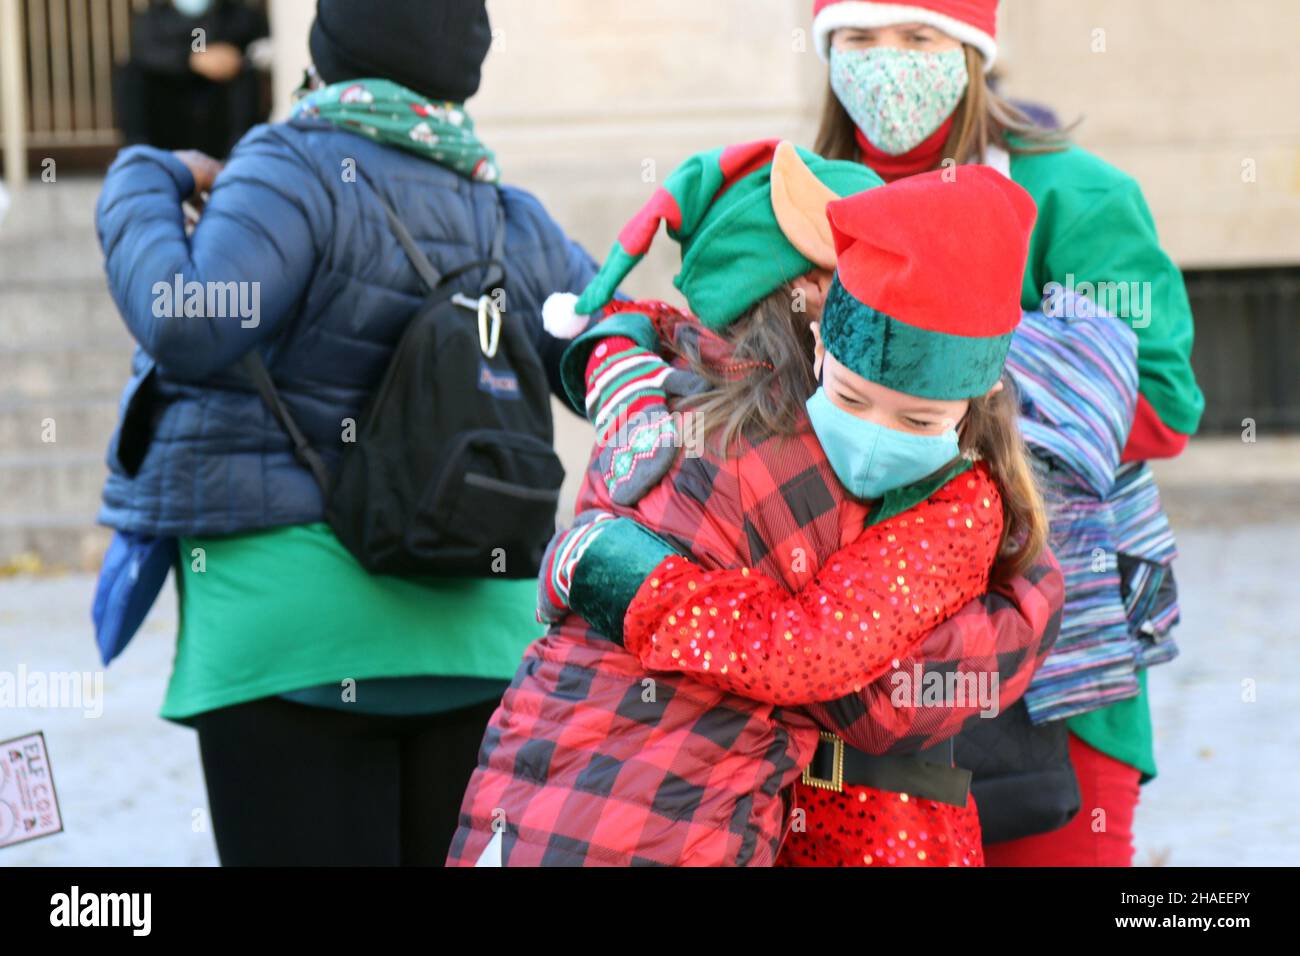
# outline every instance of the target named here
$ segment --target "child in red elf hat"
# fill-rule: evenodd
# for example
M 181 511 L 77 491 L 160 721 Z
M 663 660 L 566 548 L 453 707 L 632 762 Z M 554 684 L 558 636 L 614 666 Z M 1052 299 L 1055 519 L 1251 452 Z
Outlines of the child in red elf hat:
M 824 564 L 814 581 L 792 596 L 776 581 L 745 568 L 707 571 L 681 556 L 668 556 L 644 579 L 623 620 L 623 644 L 650 670 L 676 671 L 745 697 L 789 706 L 833 700 L 888 672 L 924 631 L 988 588 L 991 575 L 1014 575 L 1032 563 L 1044 546 L 1047 524 L 1015 423 L 1016 405 L 1000 381 L 1012 332 L 1020 319 L 1018 292 L 1035 208 L 1025 191 L 986 167 L 966 167 L 956 176 L 935 172 L 829 204 L 838 268 L 814 334 L 820 387 L 807 404 L 810 422 L 838 478 L 851 495 L 872 502 L 863 534 Z M 934 764 L 914 763 L 906 768 L 854 751 L 829 734 L 796 792 L 797 813 L 781 859 L 792 865 L 979 865 L 982 861 L 977 820 L 964 775 L 937 753 Z M 570 604 L 586 617 L 599 596 L 580 585 L 583 576 L 599 577 L 628 563 L 625 536 L 614 549 L 603 544 L 606 521 L 567 533 L 581 547 L 568 572 Z

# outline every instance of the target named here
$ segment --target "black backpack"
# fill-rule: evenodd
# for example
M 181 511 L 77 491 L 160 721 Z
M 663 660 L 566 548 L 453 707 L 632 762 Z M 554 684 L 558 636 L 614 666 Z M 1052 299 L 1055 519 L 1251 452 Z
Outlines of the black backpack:
M 296 458 L 312 472 L 324 495 L 327 522 L 350 552 L 373 574 L 534 578 L 551 535 L 564 471 L 554 449 L 548 380 L 525 321 L 499 308 L 495 297 L 503 279 L 504 214 L 500 208 L 491 259 L 468 264 L 441 276 L 418 247 L 390 204 L 376 191 L 392 230 L 429 293 L 400 338 L 386 372 L 356 424 L 355 440 L 345 447 L 338 470 L 332 475 L 296 424 L 279 395 L 257 349 L 244 358 L 243 365 L 261 397 L 292 440 Z M 456 281 L 480 269 L 497 273 L 493 282 L 484 282 L 477 297 L 456 293 Z

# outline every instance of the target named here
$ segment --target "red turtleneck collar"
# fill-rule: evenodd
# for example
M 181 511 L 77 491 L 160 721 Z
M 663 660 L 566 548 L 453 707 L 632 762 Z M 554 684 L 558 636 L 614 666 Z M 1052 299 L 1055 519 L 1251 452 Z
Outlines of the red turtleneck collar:
M 860 159 L 887 182 L 927 171 L 938 166 L 942 157 L 943 149 L 954 122 L 954 115 L 950 115 L 946 121 L 928 138 L 908 152 L 897 156 L 887 154 L 871 144 L 861 129 L 855 129 L 855 136 L 860 149 Z

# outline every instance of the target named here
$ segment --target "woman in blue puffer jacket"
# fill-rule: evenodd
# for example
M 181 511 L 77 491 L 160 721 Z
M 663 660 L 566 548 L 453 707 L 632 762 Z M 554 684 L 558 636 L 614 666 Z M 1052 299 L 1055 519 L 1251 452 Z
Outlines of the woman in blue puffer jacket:
M 542 330 L 541 303 L 554 290 L 582 290 L 597 267 L 528 193 L 498 185 L 493 155 L 477 139 L 462 103 L 475 92 L 491 36 L 484 0 L 320 0 L 310 42 L 316 76 L 290 123 L 257 127 L 240 142 L 224 169 L 201 155 L 135 147 L 122 153 L 109 171 L 96 218 L 111 290 L 138 347 L 112 446 L 100 521 L 130 537 L 178 540 L 179 632 L 176 659 L 161 715 L 197 728 L 217 847 L 224 864 L 439 863 L 444 860 L 484 728 L 525 647 L 537 634 L 532 580 L 458 579 L 439 584 L 366 574 L 323 522 L 323 502 L 312 475 L 295 461 L 290 442 L 236 364 L 258 349 L 292 415 L 330 467 L 391 358 L 396 341 L 424 298 L 420 281 L 387 223 L 378 190 L 442 274 L 488 258 L 503 215 L 507 307 L 528 322 L 557 394 L 560 343 Z M 225 318 L 184 313 L 192 285 L 223 295 Z M 188 236 L 181 203 L 211 190 L 201 220 Z M 462 280 L 468 293 L 486 278 L 472 269 Z

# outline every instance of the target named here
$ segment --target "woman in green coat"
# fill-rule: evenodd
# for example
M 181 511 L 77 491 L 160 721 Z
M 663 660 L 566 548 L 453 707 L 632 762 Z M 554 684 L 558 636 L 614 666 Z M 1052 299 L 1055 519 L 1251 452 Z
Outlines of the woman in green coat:
M 814 150 L 827 158 L 863 161 L 888 181 L 933 169 L 976 163 L 995 167 L 1030 192 L 1039 209 L 1022 290 L 1022 307 L 1050 310 L 1074 293 L 1130 323 L 1138 340 L 1139 398 L 1123 462 L 1177 456 L 1198 426 L 1204 403 L 1190 364 L 1194 324 L 1181 272 L 1160 247 L 1152 217 L 1135 179 L 1045 127 L 991 89 L 986 77 L 996 58 L 996 0 L 914 0 L 904 3 L 879 3 L 868 0 L 814 0 L 813 38 L 817 49 L 829 65 L 829 89 Z M 1144 669 L 1136 665 L 1135 693 L 1122 700 L 1073 701 L 1068 719 L 1070 759 L 1079 782 L 1084 808 L 1065 828 L 986 847 L 989 865 L 1130 865 L 1133 852 L 1131 826 L 1140 783 L 1156 775 Z M 1092 810 L 1105 809 L 1108 826 L 1101 835 L 1091 832 Z

